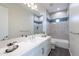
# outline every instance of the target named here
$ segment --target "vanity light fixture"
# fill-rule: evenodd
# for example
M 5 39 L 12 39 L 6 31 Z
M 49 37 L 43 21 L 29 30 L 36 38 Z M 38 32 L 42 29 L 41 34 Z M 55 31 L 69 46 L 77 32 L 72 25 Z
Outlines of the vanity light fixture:
M 37 5 L 32 5 L 32 7 L 31 8 L 36 10 L 37 9 Z
M 28 2 L 27 5 L 28 7 L 32 7 L 31 6 Z
M 33 6 L 37 9 L 37 5 Z
M 34 10 L 38 10 L 37 7 L 37 5 L 33 3 L 23 3 L 32 9 Z

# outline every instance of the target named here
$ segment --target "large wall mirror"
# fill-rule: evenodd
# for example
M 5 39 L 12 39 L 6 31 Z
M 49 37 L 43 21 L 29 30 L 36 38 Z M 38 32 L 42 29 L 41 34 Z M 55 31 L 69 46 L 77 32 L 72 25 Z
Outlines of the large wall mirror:
M 0 6 L 0 40 L 3 40 L 4 37 L 8 36 L 8 9 L 4 7 Z

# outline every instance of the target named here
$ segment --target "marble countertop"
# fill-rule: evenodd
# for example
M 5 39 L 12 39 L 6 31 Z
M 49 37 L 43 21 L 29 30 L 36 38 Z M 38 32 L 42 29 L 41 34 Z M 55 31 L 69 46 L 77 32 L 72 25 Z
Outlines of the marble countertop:
M 49 38 L 51 37 L 49 36 L 45 37 L 41 37 L 37 36 L 39 37 L 30 36 L 29 37 L 25 38 L 27 37 L 21 37 L 9 40 L 7 40 L 0 42 L 0 56 L 20 56 L 24 54 L 25 53 L 27 53 L 34 48 L 38 46 L 42 43 Z M 14 42 L 12 41 L 17 41 L 17 45 L 19 45 L 19 47 L 15 50 L 14 51 L 9 53 L 5 53 L 5 49 L 7 49 L 7 46 L 6 45 L 11 42 Z

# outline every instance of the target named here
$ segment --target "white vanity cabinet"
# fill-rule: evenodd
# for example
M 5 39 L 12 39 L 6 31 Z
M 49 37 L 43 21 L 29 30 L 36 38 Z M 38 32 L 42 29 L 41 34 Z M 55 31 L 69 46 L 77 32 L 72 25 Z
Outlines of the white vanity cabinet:
M 50 39 L 48 39 L 36 47 L 32 49 L 32 50 L 25 54 L 23 55 L 26 56 L 47 56 L 51 50 L 51 48 Z
M 47 56 L 51 50 L 51 47 L 50 40 L 45 41 L 42 45 L 41 52 L 42 50 L 42 55 Z
M 51 49 L 51 45 L 49 40 L 46 41 L 37 47 L 38 48 L 34 50 L 36 50 L 36 52 L 34 52 L 34 56 L 47 56 L 49 53 Z
M 49 53 L 51 49 L 51 45 L 49 40 L 46 41 L 40 45 L 35 49 L 36 51 L 35 53 L 33 50 L 34 56 L 47 56 Z

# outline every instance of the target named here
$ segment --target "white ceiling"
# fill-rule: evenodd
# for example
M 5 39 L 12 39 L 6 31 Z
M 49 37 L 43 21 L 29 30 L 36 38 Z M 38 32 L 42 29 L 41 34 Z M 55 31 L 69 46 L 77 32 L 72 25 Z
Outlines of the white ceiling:
M 68 8 L 69 4 L 67 3 L 40 3 L 36 5 L 39 5 L 44 8 L 46 8 L 49 13 L 58 12 L 56 11 L 65 10 Z M 59 10 L 56 9 L 59 8 Z
M 38 10 L 40 6 L 40 9 L 45 9 L 50 13 L 56 12 L 59 11 L 67 9 L 69 6 L 69 4 L 67 3 L 36 3 L 38 7 Z M 4 3 L 0 4 L 1 5 L 3 5 L 9 7 L 16 6 L 20 6 L 22 8 L 28 9 L 26 5 L 25 7 L 25 5 L 21 3 L 22 4 L 16 3 L 10 3 L 12 4 L 5 3 L 7 4 Z M 57 10 L 58 7 L 60 10 Z

